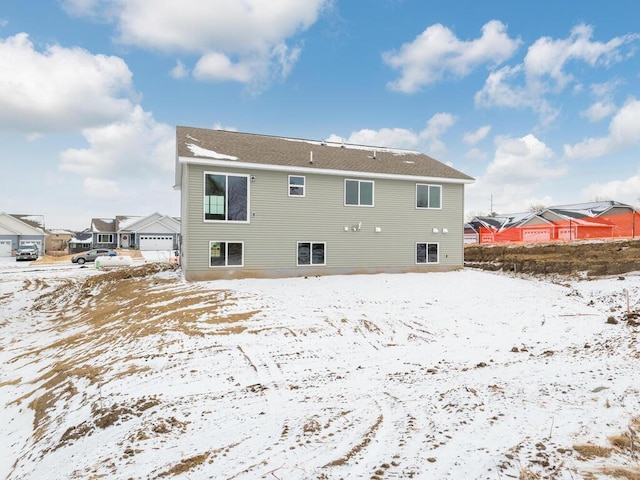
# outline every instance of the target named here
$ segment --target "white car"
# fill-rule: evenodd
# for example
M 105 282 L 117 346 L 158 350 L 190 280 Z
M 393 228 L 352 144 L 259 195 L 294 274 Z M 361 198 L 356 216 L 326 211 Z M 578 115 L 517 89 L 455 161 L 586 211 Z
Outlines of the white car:
M 38 252 L 38 248 L 34 245 L 22 245 L 17 248 L 16 254 L 16 261 L 29 260 L 37 260 L 39 255 Z

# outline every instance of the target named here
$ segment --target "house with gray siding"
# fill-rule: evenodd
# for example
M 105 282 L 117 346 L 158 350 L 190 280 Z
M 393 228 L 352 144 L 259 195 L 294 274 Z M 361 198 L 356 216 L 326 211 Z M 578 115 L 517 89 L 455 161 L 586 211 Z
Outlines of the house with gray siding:
M 272 277 L 444 271 L 460 269 L 463 265 L 464 186 L 474 179 L 424 154 L 414 151 L 178 126 L 176 132 L 175 183 L 181 194 L 181 266 L 187 280 L 253 277 Z
M 44 252 L 46 234 L 44 226 L 44 216 L 40 215 L 14 214 L 8 214 L 0 211 L 0 257 L 7 257 L 14 256 L 17 248 L 24 245 L 36 245 L 41 256 Z

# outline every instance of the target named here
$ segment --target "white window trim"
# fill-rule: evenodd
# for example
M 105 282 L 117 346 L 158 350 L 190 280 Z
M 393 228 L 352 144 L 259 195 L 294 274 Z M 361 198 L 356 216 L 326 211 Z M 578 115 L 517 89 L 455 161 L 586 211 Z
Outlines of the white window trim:
M 96 239 L 97 243 L 114 243 L 113 238 L 114 240 L 114 238 L 113 234 L 97 234 Z M 102 236 L 107 236 L 109 237 L 109 241 L 101 241 L 100 238 Z
M 415 200 L 414 204 L 416 209 L 423 210 L 442 210 L 442 197 L 443 187 L 442 185 L 423 183 L 416 183 L 415 196 Z M 418 187 L 420 186 L 435 187 L 439 187 L 440 191 L 439 207 L 418 207 Z
M 213 269 L 224 268 L 239 268 L 244 267 L 244 256 L 245 252 L 244 241 L 228 240 L 210 240 L 208 250 L 208 262 L 209 268 L 215 268 Z M 227 250 L 225 253 L 225 261 L 228 262 L 228 243 L 238 243 L 242 245 L 242 257 L 240 265 L 227 265 L 229 264 L 221 265 L 211 265 L 211 243 L 225 243 Z
M 301 198 L 306 196 L 306 176 L 302 175 L 288 175 L 288 196 L 291 197 L 296 197 Z M 303 184 L 301 185 L 295 185 L 291 184 L 291 178 L 293 177 L 298 177 L 303 179 Z M 291 192 L 291 187 L 302 188 L 303 193 L 301 194 L 303 195 L 292 195 Z
M 202 206 L 203 222 L 207 223 L 228 224 L 249 224 L 251 216 L 250 203 L 250 195 L 251 175 L 245 174 L 223 172 L 205 171 L 203 174 Z M 244 221 L 240 220 L 216 220 L 206 219 L 206 194 L 205 196 L 206 188 L 206 175 L 219 175 L 241 177 L 245 177 L 247 180 L 247 220 Z M 228 205 L 225 205 L 225 211 L 228 211 Z
M 344 206 L 349 207 L 360 207 L 371 208 L 375 206 L 375 181 L 371 180 L 366 180 L 351 178 L 345 178 L 344 181 L 343 196 L 343 200 Z M 357 204 L 346 204 L 346 186 L 348 181 L 353 181 L 358 182 L 358 202 L 360 202 L 360 183 L 366 182 L 372 184 L 372 205 L 364 205 L 359 203 Z
M 414 260 L 416 265 L 434 265 L 440 263 L 440 242 L 426 242 L 416 242 L 414 252 Z M 417 262 L 417 246 L 423 243 L 426 247 L 426 262 Z M 429 262 L 429 258 L 428 247 L 431 243 L 437 245 L 437 253 L 438 257 L 436 262 Z
M 296 252 L 295 250 L 296 258 L 296 266 L 300 267 L 304 267 L 327 266 L 327 253 L 326 242 L 322 241 L 298 241 L 296 244 Z M 300 243 L 310 243 L 310 264 L 298 264 L 298 251 Z M 312 254 L 313 250 L 313 244 L 322 244 L 324 248 L 324 263 L 312 263 L 313 258 Z

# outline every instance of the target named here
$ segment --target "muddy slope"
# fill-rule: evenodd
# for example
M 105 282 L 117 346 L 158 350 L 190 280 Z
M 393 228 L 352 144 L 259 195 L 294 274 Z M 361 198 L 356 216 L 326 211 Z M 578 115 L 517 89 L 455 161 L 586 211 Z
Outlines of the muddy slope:
M 599 276 L 618 275 L 634 271 L 640 271 L 640 239 L 630 240 L 594 241 L 576 243 L 514 244 L 486 245 L 471 244 L 465 246 L 465 266 L 495 271 L 507 271 L 521 273 L 541 274 L 584 275 L 594 277 Z

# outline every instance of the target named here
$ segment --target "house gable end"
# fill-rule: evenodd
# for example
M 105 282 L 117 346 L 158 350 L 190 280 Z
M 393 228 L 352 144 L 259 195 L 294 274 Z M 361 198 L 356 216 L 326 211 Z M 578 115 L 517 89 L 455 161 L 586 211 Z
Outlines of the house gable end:
M 18 218 L 14 215 L 0 213 L 0 230 L 4 230 L 10 234 L 25 235 L 46 235 L 43 230 L 28 223 Z

